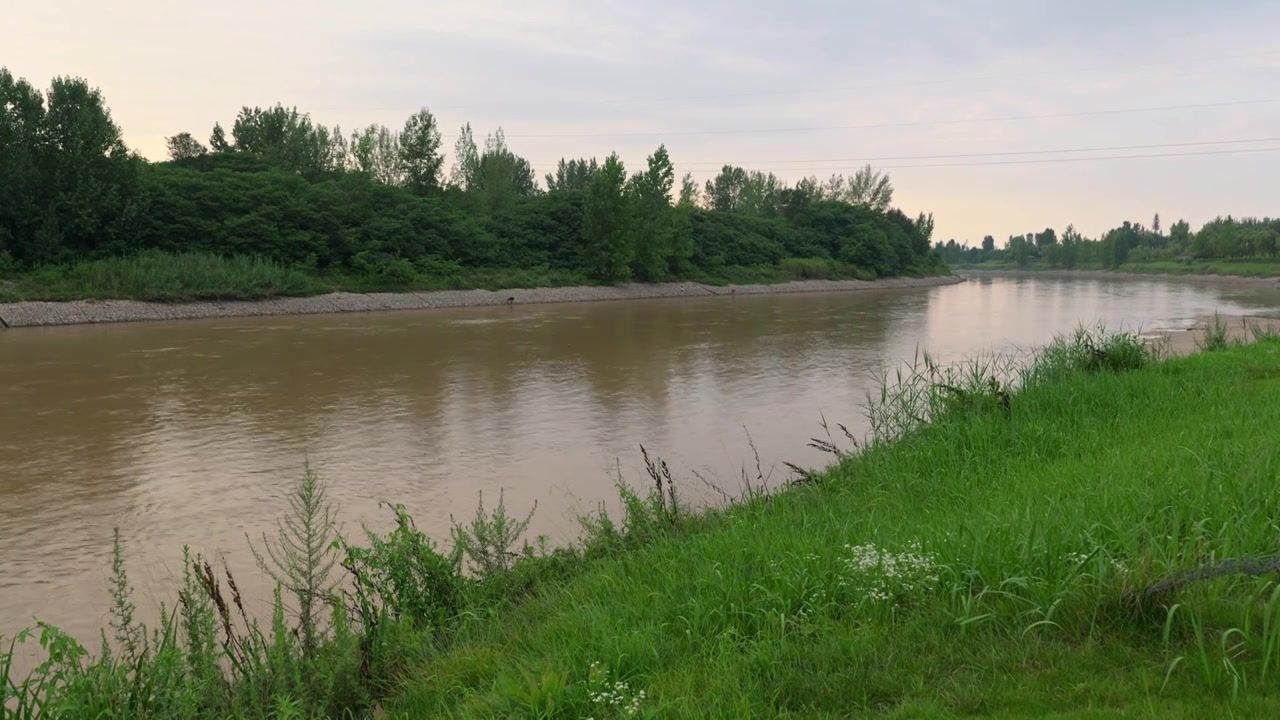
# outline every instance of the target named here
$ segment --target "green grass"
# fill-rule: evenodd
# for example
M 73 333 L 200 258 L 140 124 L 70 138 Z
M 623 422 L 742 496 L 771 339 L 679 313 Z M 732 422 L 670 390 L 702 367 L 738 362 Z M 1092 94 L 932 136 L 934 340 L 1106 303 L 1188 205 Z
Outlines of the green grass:
M 479 289 L 491 290 L 599 285 L 582 273 L 537 266 L 522 268 L 465 268 L 455 263 L 429 259 L 417 264 L 402 259 L 357 257 L 358 270 L 321 270 L 287 266 L 268 259 L 240 256 L 227 258 L 205 253 L 165 253 L 153 251 L 132 256 L 45 266 L 18 273 L 9 262 L 0 262 L 0 303 L 32 300 L 51 301 L 122 299 L 161 302 L 212 300 L 244 300 L 286 296 L 305 296 L 337 291 L 354 292 L 404 292 Z M 852 266 L 819 259 L 787 259 L 775 266 L 726 267 L 711 271 L 697 271 L 688 279 L 713 285 L 756 283 L 770 284 L 807 279 L 871 279 L 871 275 Z M 917 269 L 905 274 L 913 277 L 950 272 L 943 266 L 926 271 Z
M 65 265 L 41 267 L 0 284 L 0 303 L 33 300 L 127 299 L 164 302 L 241 299 L 317 294 L 327 288 L 302 269 L 287 267 L 269 260 L 242 256 L 227 258 L 201 253 L 166 254 L 155 252 L 126 257 L 96 260 Z
M 1274 428 L 1280 423 L 1280 344 L 1271 340 L 1138 368 L 1128 343 L 1062 342 L 1005 411 L 998 403 L 951 404 L 935 392 L 923 398 L 936 420 L 844 460 L 814 483 L 676 524 L 637 547 L 591 561 L 568 579 L 546 583 L 528 600 L 480 618 L 411 676 L 387 708 L 408 717 L 625 717 L 598 688 L 618 681 L 622 705 L 644 693 L 635 717 L 721 718 L 726 717 L 1259 717 L 1280 715 L 1280 594 L 1273 578 L 1218 577 L 1150 601 L 1126 603 L 1125 594 L 1202 563 L 1280 552 L 1275 523 L 1280 514 Z M 968 373 L 907 375 L 905 384 L 937 390 L 939 382 L 969 377 L 962 390 L 971 394 L 986 386 L 987 368 Z M 1073 369 L 1063 358 L 1091 356 L 1102 346 L 1117 359 Z M 890 414 L 915 407 L 891 391 L 877 407 Z

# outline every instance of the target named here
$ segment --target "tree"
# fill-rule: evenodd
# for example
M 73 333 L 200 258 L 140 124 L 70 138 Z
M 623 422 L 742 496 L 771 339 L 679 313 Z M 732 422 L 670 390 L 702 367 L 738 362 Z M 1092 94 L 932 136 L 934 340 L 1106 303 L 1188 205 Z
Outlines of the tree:
M 588 191 L 583 215 L 584 264 L 595 278 L 608 282 L 624 280 L 628 278 L 631 256 L 628 198 L 625 193 L 626 175 L 625 168 L 615 153 L 611 153 L 594 176 Z
M 743 190 L 748 180 L 748 174 L 744 169 L 726 164 L 713 179 L 706 182 L 704 192 L 705 201 L 710 209 L 726 212 L 736 212 L 742 210 L 742 198 Z
M 1153 218 L 1151 230 L 1157 236 L 1161 235 L 1161 226 L 1159 213 L 1156 213 Z
M 210 144 L 218 151 L 225 147 L 236 151 L 254 154 L 275 164 L 308 177 L 314 177 L 333 171 L 335 163 L 332 154 L 332 140 L 330 131 L 323 126 L 313 124 L 308 115 L 299 112 L 296 107 L 287 108 L 279 104 L 269 108 L 243 106 L 231 129 L 232 142 L 228 145 L 220 126 L 215 124 Z
M 206 147 L 197 140 L 190 133 L 184 132 L 166 139 L 166 143 L 170 159 L 176 161 L 204 156 L 208 151 Z
M 559 161 L 555 174 L 546 174 L 545 179 L 548 192 L 577 191 L 585 191 L 589 186 L 592 178 L 599 168 L 599 164 L 594 157 L 589 160 L 585 159 L 572 159 L 567 161 L 563 158 Z
M 987 253 L 993 252 L 995 248 L 995 241 L 992 235 L 987 235 L 983 238 L 982 245 L 982 250 Z
M 228 141 L 224 130 L 220 123 L 215 123 L 210 138 L 210 147 L 213 152 L 229 152 L 233 150 L 232 146 Z
M 486 138 L 485 150 L 478 160 L 469 190 L 479 192 L 482 206 L 491 212 L 507 207 L 513 198 L 534 195 L 537 190 L 537 182 L 532 166 L 523 158 L 515 154 L 507 147 L 503 130 L 499 128 Z
M 1179 220 L 1170 227 L 1170 241 L 1177 250 L 1182 251 L 1188 250 L 1191 243 L 1190 225 L 1184 220 Z
M 1043 248 L 1057 244 L 1057 238 L 1056 233 L 1053 228 L 1046 228 L 1043 232 L 1034 234 L 1034 243 L 1037 248 Z
M 475 188 L 479 171 L 480 157 L 475 143 L 471 127 L 469 122 L 461 128 L 458 138 L 455 143 L 454 164 L 450 174 L 450 184 L 464 191 L 469 191 Z
M 0 70 L 0 252 L 24 263 L 58 262 L 73 256 L 91 257 L 118 252 L 133 240 L 141 217 L 142 192 L 140 172 L 143 161 L 127 149 L 99 91 L 78 78 L 54 78 L 46 97 L 22 79 L 15 79 L 5 68 Z
M 671 270 L 670 263 L 673 250 L 673 217 L 671 205 L 671 194 L 674 184 L 674 169 L 664 145 L 660 146 L 647 160 L 647 170 L 633 177 L 630 189 L 634 196 L 634 204 L 636 215 L 632 245 L 634 252 L 632 267 L 636 276 L 641 280 L 652 282 L 665 279 Z
M 889 175 L 875 170 L 868 164 L 855 173 L 848 186 L 846 201 L 852 204 L 867 207 L 878 212 L 883 212 L 887 210 L 892 202 L 893 190 Z
M 362 130 L 353 131 L 350 143 L 350 150 L 355 170 L 366 174 L 383 184 L 392 185 L 403 185 L 405 176 L 399 139 L 398 135 L 382 125 L 372 124 Z
M 412 191 L 421 195 L 434 193 L 441 189 L 441 175 L 444 159 L 440 152 L 441 138 L 435 118 L 425 107 L 409 117 L 399 135 L 399 162 L 405 185 Z
M 700 188 L 691 173 L 686 173 L 682 179 L 679 194 L 678 205 L 685 207 L 697 207 L 701 205 L 702 198 Z

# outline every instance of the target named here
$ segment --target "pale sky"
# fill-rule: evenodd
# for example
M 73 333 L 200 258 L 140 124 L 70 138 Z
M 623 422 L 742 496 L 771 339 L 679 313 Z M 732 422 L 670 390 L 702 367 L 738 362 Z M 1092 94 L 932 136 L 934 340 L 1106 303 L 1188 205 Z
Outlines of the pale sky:
M 1183 217 L 1195 226 L 1217 215 L 1275 215 L 1280 173 L 1280 3 L 1270 0 L 1114 0 L 750 1 L 476 0 L 223 0 L 217 3 L 165 0 L 8 0 L 0 30 L 0 64 L 43 89 L 54 75 L 80 75 L 102 90 L 128 144 L 154 160 L 164 157 L 164 137 L 186 130 L 205 140 L 215 120 L 228 126 L 242 105 L 294 104 L 317 122 L 350 129 L 375 122 L 398 128 L 412 111 L 426 105 L 440 120 L 449 152 L 458 126 L 469 120 L 480 138 L 501 124 L 512 149 L 532 162 L 540 178 L 560 157 L 619 155 L 634 170 L 659 143 L 665 143 L 678 170 L 706 180 L 725 162 L 775 172 L 786 180 L 851 172 L 869 158 L 892 174 L 896 204 L 910 214 L 933 211 L 936 240 L 978 241 L 1072 224 L 1091 237 L 1127 219 L 1148 223 L 1157 211 L 1166 226 Z M 1077 162 L 1024 162 L 1077 157 L 1208 152 L 1219 154 Z M 1120 147 L 1126 150 L 953 158 L 937 156 Z

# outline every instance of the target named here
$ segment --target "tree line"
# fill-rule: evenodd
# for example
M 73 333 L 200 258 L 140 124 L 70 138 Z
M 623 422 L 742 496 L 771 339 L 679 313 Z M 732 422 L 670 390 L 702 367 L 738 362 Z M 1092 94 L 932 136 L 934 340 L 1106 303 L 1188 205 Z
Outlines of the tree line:
M 938 254 L 949 264 L 976 264 L 986 262 L 1004 262 L 1024 267 L 1036 261 L 1057 268 L 1070 269 L 1088 267 L 1116 268 L 1125 263 L 1170 260 L 1185 261 L 1210 259 L 1257 260 L 1275 261 L 1280 253 L 1280 218 L 1250 218 L 1219 217 L 1206 223 L 1195 233 L 1185 220 L 1179 220 L 1164 230 L 1157 213 L 1149 225 L 1127 221 L 1094 239 L 1085 238 L 1069 224 L 1060 237 L 1052 227 L 1040 232 L 1009 236 L 1002 248 L 997 248 L 993 237 L 988 235 L 975 247 L 952 240 L 934 245 Z
M 664 146 L 656 148 L 643 166 L 630 172 L 619 157 L 564 159 L 540 181 L 532 165 L 510 148 L 500 127 L 479 141 L 469 124 L 461 127 L 448 168 L 437 120 L 426 107 L 412 114 L 399 130 L 373 124 L 350 133 L 314 122 L 307 114 L 285 106 L 242 108 L 228 127 L 215 122 L 205 142 L 186 131 L 167 138 L 169 160 L 149 163 L 126 146 L 100 92 L 81 78 L 55 78 L 45 94 L 0 67 L 0 264 L 21 269 L 157 250 L 260 256 L 315 270 L 376 275 L 389 281 L 453 274 L 476 268 L 522 268 L 565 271 L 598 282 L 720 277 L 738 268 L 793 269 L 801 276 L 875 277 L 939 271 L 942 261 L 931 251 L 932 215 L 911 218 L 893 207 L 890 177 L 869 167 L 824 181 L 808 178 L 790 186 L 775 176 L 727 165 L 701 186 L 688 173 L 677 183 L 674 164 Z

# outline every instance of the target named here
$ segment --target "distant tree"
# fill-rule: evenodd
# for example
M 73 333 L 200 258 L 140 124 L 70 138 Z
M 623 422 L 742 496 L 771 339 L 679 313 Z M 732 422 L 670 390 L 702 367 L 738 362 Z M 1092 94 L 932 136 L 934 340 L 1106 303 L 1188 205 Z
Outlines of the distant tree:
M 464 191 L 469 191 L 475 188 L 479 172 L 480 156 L 473 135 L 472 127 L 468 123 L 461 128 L 458 138 L 455 143 L 454 162 L 450 175 L 450 184 Z
M 1172 225 L 1169 232 L 1170 242 L 1178 251 L 1186 251 L 1189 247 L 1191 243 L 1191 234 L 1189 224 L 1184 220 L 1180 220 Z
M 352 160 L 348 141 L 340 126 L 335 125 L 330 136 L 330 146 L 329 153 L 334 171 L 344 172 L 350 169 Z
M 771 172 L 767 173 L 752 171 L 747 173 L 739 189 L 737 201 L 738 211 L 751 214 L 770 216 L 774 215 L 779 211 L 781 200 L 781 193 L 785 188 L 785 184 Z
M 720 173 L 705 183 L 704 196 L 708 208 L 725 212 L 737 212 L 743 209 L 743 192 L 748 180 L 748 173 L 742 168 L 725 164 Z
M 415 193 L 422 195 L 434 193 L 441 189 L 441 176 L 444 159 L 440 151 L 441 137 L 435 118 L 425 107 L 409 117 L 399 135 L 399 163 L 405 186 Z
M 228 141 L 224 130 L 220 123 L 215 123 L 210 138 L 210 147 L 213 152 L 229 152 L 234 149 Z
M 293 107 L 288 108 L 278 104 L 270 108 L 244 107 L 237 116 L 231 131 L 235 151 L 251 153 L 291 170 L 310 177 L 334 170 L 331 154 L 331 133 L 323 127 L 313 124 L 309 116 Z
M 626 280 L 629 274 L 632 250 L 630 246 L 629 205 L 625 192 L 626 170 L 616 153 L 611 153 L 592 179 L 584 205 L 583 230 L 585 265 L 595 278 L 607 282 Z
M 1057 238 L 1056 233 L 1053 228 L 1047 228 L 1042 232 L 1034 234 L 1034 243 L 1037 248 L 1043 248 L 1057 244 Z
M 700 189 L 693 177 L 691 173 L 686 173 L 682 179 L 678 202 L 679 206 L 690 207 L 696 207 L 701 205 L 702 198 Z
M 934 229 L 935 224 L 933 214 L 921 212 L 918 217 L 915 223 L 916 227 L 922 235 L 925 242 L 927 242 L 931 239 Z
M 385 185 L 403 185 L 405 176 L 400 145 L 398 135 L 386 127 L 378 124 L 372 124 L 362 130 L 353 131 L 350 143 L 350 149 L 354 170 L 364 173 Z
M 631 189 L 635 214 L 632 267 L 635 275 L 641 280 L 652 282 L 665 279 L 670 272 L 673 249 L 674 217 L 671 205 L 671 195 L 675 178 L 673 166 L 664 145 L 647 158 L 647 169 L 632 178 Z
M 892 201 L 893 191 L 889 175 L 875 170 L 868 164 L 856 172 L 849 182 L 846 201 L 852 204 L 867 207 L 878 212 L 884 212 L 889 208 Z
M 563 158 L 559 161 L 555 174 L 546 174 L 545 179 L 548 192 L 573 191 L 585 191 L 589 186 L 592 178 L 599 168 L 598 161 L 594 157 L 589 160 L 585 159 L 571 159 L 567 161 Z
M 507 147 L 503 130 L 499 128 L 486 138 L 485 151 L 479 156 L 469 190 L 478 193 L 483 207 L 491 212 L 506 207 L 513 198 L 531 196 L 537 192 L 537 181 L 532 166 L 523 158 L 515 154 Z
M 1153 218 L 1151 229 L 1152 233 L 1156 235 L 1161 235 L 1161 226 L 1159 213 L 1156 213 Z
M 207 148 L 186 131 L 177 135 L 166 138 L 166 144 L 170 160 L 182 160 L 204 156 L 208 152 Z
M 985 252 L 993 252 L 995 249 L 995 241 L 992 235 L 986 235 L 983 239 L 981 248 Z
M 136 239 L 143 201 L 140 171 L 144 162 L 128 150 L 100 92 L 81 78 L 55 77 L 45 97 L 24 80 L 14 79 L 7 69 L 0 67 L 0 247 L 22 263 L 58 262 L 74 257 L 90 257 L 122 252 Z

